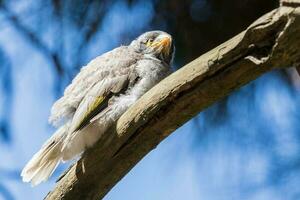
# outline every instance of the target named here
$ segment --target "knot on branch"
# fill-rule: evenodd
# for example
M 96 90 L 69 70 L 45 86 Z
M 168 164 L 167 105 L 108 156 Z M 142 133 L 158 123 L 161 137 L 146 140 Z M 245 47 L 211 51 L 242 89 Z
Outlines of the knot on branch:
M 286 66 L 282 66 L 281 62 L 277 59 L 283 57 L 285 53 L 285 49 L 290 46 L 295 46 L 288 39 L 291 33 L 289 29 L 292 23 L 295 29 L 295 15 L 294 8 L 280 8 L 273 11 L 264 16 L 252 24 L 246 31 L 243 41 L 244 45 L 248 45 L 248 55 L 244 58 L 250 61 L 257 65 L 267 64 L 276 67 L 288 67 Z M 271 59 L 272 63 L 267 62 Z

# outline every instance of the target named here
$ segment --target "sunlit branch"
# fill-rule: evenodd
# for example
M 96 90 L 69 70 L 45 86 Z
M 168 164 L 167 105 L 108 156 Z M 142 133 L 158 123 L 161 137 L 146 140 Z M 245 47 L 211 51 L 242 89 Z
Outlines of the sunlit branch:
M 55 199 L 99 199 L 104 197 L 116 183 L 122 179 L 143 157 L 157 146 L 161 141 L 186 122 L 191 119 L 201 111 L 222 99 L 234 91 L 272 69 L 295 66 L 300 63 L 300 7 L 282 7 L 267 14 L 259 19 L 246 30 L 233 38 L 189 63 L 165 79 L 139 99 L 137 103 L 128 110 L 118 121 L 116 127 L 105 133 L 95 146 L 87 151 L 77 163 L 73 166 L 60 178 L 54 190 L 46 196 L 46 200 Z

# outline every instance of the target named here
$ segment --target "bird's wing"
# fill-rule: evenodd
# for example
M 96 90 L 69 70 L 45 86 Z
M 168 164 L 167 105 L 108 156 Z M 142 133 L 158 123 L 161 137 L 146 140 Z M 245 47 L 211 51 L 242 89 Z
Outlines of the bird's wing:
M 66 88 L 63 96 L 58 100 L 54 104 L 51 110 L 51 114 L 49 118 L 49 122 L 54 125 L 59 125 L 63 121 L 67 121 L 73 118 L 73 117 L 84 98 L 93 87 L 98 83 L 102 81 L 107 77 L 120 74 L 124 72 L 118 70 L 120 69 L 125 69 L 137 62 L 139 55 L 132 50 L 126 46 L 121 46 L 96 58 L 89 63 L 81 69 L 80 73 L 75 77 L 70 85 Z M 95 102 L 101 102 L 105 100 L 100 98 Z
M 138 77 L 135 71 L 134 66 L 136 65 L 131 65 L 133 66 L 123 69 L 124 73 L 117 75 L 113 76 L 109 76 L 105 78 L 101 81 L 94 85 L 91 89 L 83 99 L 76 111 L 72 120 L 70 128 L 68 132 L 71 133 L 80 130 L 90 123 L 90 122 L 95 116 L 106 108 L 107 108 L 110 99 L 117 95 L 125 93 L 128 88 L 135 83 Z

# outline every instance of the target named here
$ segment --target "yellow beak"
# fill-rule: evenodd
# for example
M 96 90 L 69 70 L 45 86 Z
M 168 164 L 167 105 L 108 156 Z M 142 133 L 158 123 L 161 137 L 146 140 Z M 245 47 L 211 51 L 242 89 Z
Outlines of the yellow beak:
M 168 55 L 170 53 L 171 45 L 172 40 L 170 36 L 162 36 L 157 42 L 153 42 L 150 46 L 156 49 L 160 49 L 161 48 L 162 53 L 165 53 L 163 54 Z

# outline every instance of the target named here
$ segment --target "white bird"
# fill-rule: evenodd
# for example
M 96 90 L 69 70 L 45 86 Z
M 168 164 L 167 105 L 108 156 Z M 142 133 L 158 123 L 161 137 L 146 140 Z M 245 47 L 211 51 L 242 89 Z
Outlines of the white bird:
M 119 117 L 147 91 L 170 73 L 170 64 L 173 58 L 174 50 L 174 46 L 170 35 L 161 31 L 151 31 L 143 34 L 133 41 L 127 46 L 121 46 L 96 58 L 82 68 L 80 72 L 66 89 L 63 96 L 55 102 L 51 110 L 50 123 L 59 127 L 57 131 L 45 143 L 26 165 L 22 171 L 21 175 L 24 182 L 30 182 L 33 186 L 47 180 L 52 174 L 59 163 L 72 159 L 97 142 L 103 133 L 116 122 Z

